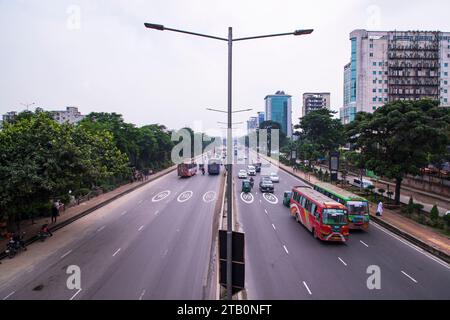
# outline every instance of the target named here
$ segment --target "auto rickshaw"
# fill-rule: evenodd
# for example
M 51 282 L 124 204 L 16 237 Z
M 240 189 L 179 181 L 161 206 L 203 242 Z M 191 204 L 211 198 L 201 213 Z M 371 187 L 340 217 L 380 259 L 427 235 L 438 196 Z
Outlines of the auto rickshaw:
M 290 191 L 285 191 L 283 195 L 283 204 L 288 207 L 290 207 L 290 201 L 292 194 L 292 192 Z
M 242 181 L 242 192 L 246 193 L 251 192 L 251 184 L 249 180 L 247 179 L 246 179 Z

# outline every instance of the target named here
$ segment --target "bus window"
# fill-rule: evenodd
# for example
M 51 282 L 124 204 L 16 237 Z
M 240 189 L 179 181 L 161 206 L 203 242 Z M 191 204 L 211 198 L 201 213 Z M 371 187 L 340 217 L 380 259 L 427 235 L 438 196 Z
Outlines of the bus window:
M 315 203 L 312 203 L 311 211 L 311 215 L 312 213 L 315 217 L 317 207 Z
M 354 215 L 359 215 L 368 214 L 369 212 L 368 203 L 364 201 L 348 201 L 347 203 L 348 213 Z
M 332 225 L 343 225 L 347 224 L 346 213 L 346 211 L 341 209 L 324 209 L 322 213 L 323 223 L 323 224 Z
M 306 208 L 306 198 L 302 196 L 301 199 L 301 206 L 304 208 Z

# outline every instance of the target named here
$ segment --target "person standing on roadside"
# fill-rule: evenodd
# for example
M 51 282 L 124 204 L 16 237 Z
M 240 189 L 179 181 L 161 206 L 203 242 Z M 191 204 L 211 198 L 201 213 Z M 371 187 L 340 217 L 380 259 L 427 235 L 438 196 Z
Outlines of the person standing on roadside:
M 383 214 L 383 203 L 380 201 L 378 204 L 376 214 L 378 216 L 382 216 Z
M 54 201 L 52 206 L 51 215 L 51 223 L 56 223 L 57 217 L 59 214 L 59 205 L 58 201 Z

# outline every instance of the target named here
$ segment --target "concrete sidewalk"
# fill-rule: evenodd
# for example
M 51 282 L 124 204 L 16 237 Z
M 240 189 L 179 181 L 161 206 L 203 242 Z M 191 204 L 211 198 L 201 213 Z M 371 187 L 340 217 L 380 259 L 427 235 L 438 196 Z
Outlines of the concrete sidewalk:
M 68 208 L 64 211 L 60 213 L 60 215 L 57 219 L 56 223 L 51 224 L 51 217 L 43 217 L 35 219 L 35 223 L 31 225 L 31 220 L 24 221 L 21 225 L 21 232 L 25 232 L 24 240 L 27 241 L 37 235 L 42 225 L 47 223 L 51 229 L 53 231 L 69 223 L 73 220 L 77 219 L 77 216 L 81 216 L 90 211 L 98 208 L 121 196 L 138 188 L 176 169 L 175 165 L 149 176 L 147 180 L 140 182 L 135 182 L 126 184 L 111 191 L 92 198 L 89 200 Z M 0 241 L 0 252 L 3 252 L 8 242 L 8 239 L 2 238 Z
M 383 216 L 381 217 L 376 217 L 376 204 L 370 204 L 370 214 L 373 219 L 371 220 L 381 220 L 386 224 L 408 235 L 449 256 L 450 256 L 450 238 L 436 232 L 428 226 L 422 225 L 412 220 L 402 216 L 388 209 L 384 209 Z M 313 184 L 320 181 L 312 174 L 306 173 L 300 170 L 295 172 L 293 171 L 292 167 L 287 166 L 273 159 L 269 159 L 273 164 L 278 165 L 282 169 L 308 183 Z M 268 158 L 264 157 L 268 160 Z

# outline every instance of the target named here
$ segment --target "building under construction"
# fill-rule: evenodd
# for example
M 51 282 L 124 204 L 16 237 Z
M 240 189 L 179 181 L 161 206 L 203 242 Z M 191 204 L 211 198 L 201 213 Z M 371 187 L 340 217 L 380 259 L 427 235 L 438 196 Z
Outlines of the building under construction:
M 400 100 L 416 100 L 424 98 L 429 98 L 439 101 L 441 106 L 450 106 L 449 94 L 450 88 L 450 33 L 437 31 L 377 31 L 355 30 L 350 33 L 351 49 L 351 57 L 350 62 L 344 66 L 344 104 L 341 110 L 341 119 L 344 124 L 353 120 L 358 111 L 371 112 L 389 102 Z

